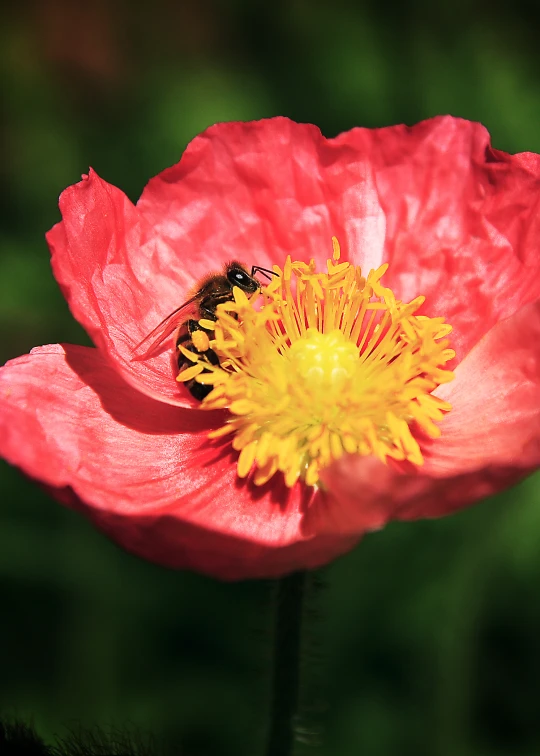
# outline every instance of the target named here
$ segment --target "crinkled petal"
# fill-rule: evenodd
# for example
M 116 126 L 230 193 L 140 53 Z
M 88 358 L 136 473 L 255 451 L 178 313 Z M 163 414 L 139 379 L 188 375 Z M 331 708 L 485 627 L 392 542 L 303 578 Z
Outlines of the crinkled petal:
M 332 252 L 332 235 L 337 236 L 346 253 L 362 255 L 367 267 L 377 267 L 382 259 L 385 229 L 384 217 L 378 199 L 368 154 L 356 152 L 354 138 L 343 135 L 337 139 L 325 139 L 317 127 L 278 117 L 245 123 L 235 122 L 218 124 L 209 128 L 189 144 L 180 162 L 150 181 L 139 201 L 138 208 L 149 223 L 170 246 L 182 250 L 183 257 L 197 265 L 200 261 L 216 263 L 234 259 L 268 267 L 275 263 L 282 265 L 288 253 L 295 259 L 308 261 L 312 256 L 321 267 Z
M 85 328 L 97 346 L 107 355 L 129 383 L 149 396 L 180 406 L 192 406 L 194 402 L 186 391 L 175 382 L 172 344 L 150 361 L 133 361 L 135 347 L 163 318 L 162 300 L 167 300 L 165 314 L 178 306 L 187 298 L 192 276 L 177 274 L 174 281 L 170 279 L 168 268 L 160 268 L 157 249 L 161 245 L 127 197 L 120 190 L 104 181 L 92 169 L 88 177 L 61 193 L 60 204 L 63 220 L 52 228 L 46 236 L 51 250 L 53 270 L 73 314 Z
M 338 142 L 347 143 L 355 150 L 359 160 L 367 158 L 375 177 L 376 192 L 386 225 L 385 259 L 391 263 L 385 282 L 402 301 L 410 301 L 420 294 L 426 296 L 425 314 L 432 316 L 442 316 L 453 326 L 452 343 L 459 361 L 495 323 L 510 316 L 524 305 L 540 297 L 540 156 L 530 153 L 511 155 L 491 148 L 489 133 L 481 124 L 445 116 L 427 120 L 412 127 L 398 126 L 380 129 L 355 129 L 338 137 Z
M 540 302 L 526 306 L 513 316 L 497 325 L 487 334 L 458 367 L 454 381 L 441 387 L 437 393 L 452 404 L 453 409 L 441 423 L 442 437 L 423 443 L 424 466 L 406 474 L 374 459 L 351 456 L 338 461 L 323 476 L 326 485 L 341 506 L 333 507 L 328 523 L 327 531 L 358 532 L 362 528 L 379 527 L 389 520 L 440 516 L 504 489 L 537 469 L 540 464 Z M 318 520 L 312 527 L 322 527 Z
M 30 354 L 12 361 L 0 370 L 0 452 L 6 459 L 56 492 L 60 500 L 85 512 L 95 523 L 129 551 L 169 567 L 194 569 L 224 579 L 269 576 L 323 563 L 352 547 L 357 537 L 303 531 L 302 523 L 305 509 L 318 503 L 300 485 L 289 491 L 283 484 L 259 488 L 237 478 L 234 452 L 207 440 L 207 431 L 218 422 L 214 413 L 171 407 L 140 394 L 122 380 L 96 349 L 56 345 L 36 349 Z

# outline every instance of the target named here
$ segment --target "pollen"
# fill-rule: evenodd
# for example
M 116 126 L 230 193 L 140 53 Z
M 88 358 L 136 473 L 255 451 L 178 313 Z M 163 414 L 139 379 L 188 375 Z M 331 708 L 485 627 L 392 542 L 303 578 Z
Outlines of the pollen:
M 210 348 L 208 335 L 203 331 L 199 330 L 195 330 L 191 335 L 191 339 L 194 346 L 200 352 L 205 352 Z
M 389 266 L 385 264 L 363 276 L 360 267 L 341 261 L 340 246 L 334 237 L 332 258 L 327 260 L 327 271 L 318 271 L 313 260 L 309 264 L 287 259 L 283 267 L 274 266 L 275 278 L 251 299 L 235 286 L 233 299 L 218 306 L 209 345 L 218 358 L 215 365 L 190 353 L 194 365 L 182 374 L 212 388 L 200 406 L 204 409 L 228 409 L 226 423 L 209 434 L 212 439 L 231 435 L 232 448 L 238 452 L 237 471 L 240 478 L 250 476 L 256 485 L 261 485 L 280 472 L 289 488 L 299 480 L 310 486 L 320 486 L 320 472 L 345 454 L 373 455 L 385 463 L 423 465 L 422 438 L 436 438 L 442 433 L 438 424 L 452 407 L 433 393 L 438 386 L 452 380 L 454 374 L 445 366 L 455 355 L 446 338 L 452 329 L 439 317 L 431 318 L 417 313 L 425 298 L 421 296 L 407 303 L 397 300 L 392 290 L 380 282 Z

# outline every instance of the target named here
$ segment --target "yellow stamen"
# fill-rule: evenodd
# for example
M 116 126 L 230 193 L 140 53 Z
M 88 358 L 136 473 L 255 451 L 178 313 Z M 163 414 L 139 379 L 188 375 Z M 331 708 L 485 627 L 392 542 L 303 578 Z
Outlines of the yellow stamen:
M 176 379 L 177 381 L 184 382 L 189 380 L 195 377 L 201 373 L 204 368 L 202 364 L 198 363 L 186 369 L 179 373 Z
M 224 425 L 209 434 L 212 439 L 233 433 L 232 446 L 238 453 L 238 476 L 247 477 L 253 469 L 252 481 L 261 486 L 280 470 L 288 487 L 300 479 L 310 486 L 317 486 L 321 471 L 344 454 L 374 455 L 384 462 L 423 464 L 419 433 L 437 439 L 441 431 L 437 424 L 452 407 L 432 394 L 436 387 L 454 378 L 445 364 L 455 356 L 446 338 L 452 328 L 441 319 L 416 314 L 424 299 L 421 295 L 408 304 L 397 300 L 392 291 L 380 282 L 388 267 L 386 263 L 363 278 L 359 267 L 340 261 L 340 246 L 334 237 L 332 259 L 327 260 L 327 272 L 317 271 L 313 260 L 308 264 L 287 258 L 282 269 L 275 265 L 276 276 L 262 291 L 262 306 L 255 307 L 256 294 L 251 300 L 236 286 L 233 291 L 234 299 L 218 306 L 212 333 L 199 351 L 213 350 L 220 360 L 216 366 L 180 346 L 181 351 L 195 364 L 178 375 L 178 381 L 194 380 L 214 387 L 201 404 L 202 409 L 228 409 L 230 414 Z

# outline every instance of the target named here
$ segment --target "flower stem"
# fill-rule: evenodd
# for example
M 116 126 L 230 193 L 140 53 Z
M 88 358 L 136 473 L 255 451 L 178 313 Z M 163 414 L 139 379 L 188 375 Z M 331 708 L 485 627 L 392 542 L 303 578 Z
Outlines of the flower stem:
M 306 753 L 315 756 L 320 742 L 320 727 L 317 721 L 321 712 L 320 657 L 317 635 L 319 612 L 314 605 L 314 599 L 318 597 L 322 584 L 316 572 L 298 572 L 278 580 L 276 586 L 273 673 L 271 709 L 266 756 L 301 756 Z

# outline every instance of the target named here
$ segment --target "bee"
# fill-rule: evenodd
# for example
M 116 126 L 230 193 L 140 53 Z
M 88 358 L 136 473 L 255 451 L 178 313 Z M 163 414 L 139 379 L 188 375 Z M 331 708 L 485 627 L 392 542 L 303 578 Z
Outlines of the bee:
M 231 261 L 224 266 L 222 273 L 209 275 L 199 283 L 193 296 L 172 312 L 147 335 L 134 349 L 134 360 L 141 361 L 148 359 L 158 352 L 160 346 L 176 331 L 175 350 L 179 372 L 191 361 L 178 349 L 179 345 L 196 354 L 202 355 L 204 360 L 214 366 L 219 364 L 219 358 L 212 349 L 198 350 L 193 341 L 193 336 L 196 331 L 202 331 L 206 334 L 212 333 L 201 325 L 200 321 L 205 319 L 217 321 L 216 309 L 219 304 L 233 300 L 233 289 L 235 285 L 249 296 L 260 290 L 261 284 L 254 276 L 259 273 L 270 279 L 276 272 L 259 266 L 252 266 L 251 272 L 239 261 Z M 193 378 L 184 383 L 194 398 L 201 401 L 212 391 L 213 386 L 200 384 Z

